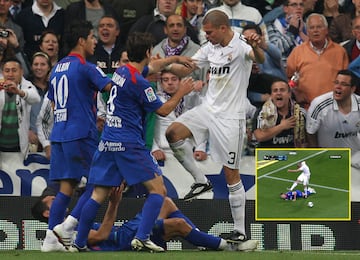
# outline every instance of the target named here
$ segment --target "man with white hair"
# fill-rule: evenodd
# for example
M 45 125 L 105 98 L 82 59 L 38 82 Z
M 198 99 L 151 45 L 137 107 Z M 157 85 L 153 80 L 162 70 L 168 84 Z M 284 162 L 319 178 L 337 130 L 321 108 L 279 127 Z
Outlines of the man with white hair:
M 304 198 L 307 198 L 308 185 L 309 183 L 311 173 L 309 168 L 305 161 L 303 161 L 298 163 L 298 168 L 294 170 L 290 169 L 288 169 L 288 172 L 301 172 L 301 173 L 293 184 L 289 190 L 291 191 L 300 183 L 302 183 L 304 187 Z

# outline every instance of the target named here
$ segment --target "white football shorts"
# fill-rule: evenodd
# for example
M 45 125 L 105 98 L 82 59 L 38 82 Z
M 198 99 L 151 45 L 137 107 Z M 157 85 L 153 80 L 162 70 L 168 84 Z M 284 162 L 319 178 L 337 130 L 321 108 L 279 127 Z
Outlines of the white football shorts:
M 215 115 L 208 108 L 203 105 L 199 105 L 181 115 L 175 121 L 183 124 L 191 131 L 196 145 L 198 145 L 204 142 L 208 139 L 209 143 L 209 148 L 211 156 L 214 161 L 226 166 L 231 169 L 239 169 L 240 160 L 243 148 L 244 137 L 246 129 L 246 123 L 245 119 L 234 119 L 222 118 Z

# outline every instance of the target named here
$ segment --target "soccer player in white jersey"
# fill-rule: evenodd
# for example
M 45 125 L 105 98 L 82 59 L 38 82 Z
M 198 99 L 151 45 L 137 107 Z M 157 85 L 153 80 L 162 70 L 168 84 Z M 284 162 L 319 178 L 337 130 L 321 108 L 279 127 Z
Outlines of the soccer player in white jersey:
M 246 126 L 245 120 L 246 104 L 246 95 L 248 83 L 253 61 L 264 63 L 264 54 L 259 46 L 261 39 L 257 34 L 251 34 L 246 40 L 238 33 L 231 30 L 227 16 L 223 11 L 215 10 L 207 13 L 203 20 L 203 29 L 209 42 L 202 46 L 192 58 L 196 63 L 196 67 L 191 68 L 175 64 L 167 69 L 183 77 L 196 69 L 210 66 L 210 72 L 208 89 L 202 104 L 186 112 L 170 125 L 166 133 L 167 138 L 176 158 L 183 164 L 185 168 L 196 167 L 192 155 L 183 151 L 187 150 L 185 139 L 192 137 L 198 145 L 209 137 L 210 150 L 213 160 L 222 163 L 225 177 L 229 191 L 229 199 L 231 211 L 234 222 L 234 229 L 228 238 L 232 242 L 241 244 L 250 249 L 257 246 L 258 241 L 247 240 L 245 230 L 245 191 L 239 173 L 239 166 Z M 194 183 L 190 192 L 196 197 L 207 189 L 207 184 Z
M 351 148 L 352 152 L 352 165 L 359 161 L 360 145 L 360 96 L 354 94 L 358 81 L 355 75 L 350 70 L 340 70 L 334 82 L 334 87 L 333 91 L 324 94 L 316 98 L 312 101 L 307 114 L 306 127 L 308 135 L 309 147 L 342 147 Z
M 296 169 L 288 169 L 288 172 L 301 172 L 301 173 L 293 184 L 289 190 L 291 191 L 301 182 L 304 187 L 304 198 L 307 198 L 308 185 L 309 183 L 311 173 L 309 168 L 305 161 L 303 161 L 298 163 L 298 168 Z

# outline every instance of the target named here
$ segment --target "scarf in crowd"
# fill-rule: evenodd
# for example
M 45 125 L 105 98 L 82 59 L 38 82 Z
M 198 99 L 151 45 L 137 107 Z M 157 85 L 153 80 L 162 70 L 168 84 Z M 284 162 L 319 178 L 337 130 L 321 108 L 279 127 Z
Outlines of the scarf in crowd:
M 180 116 L 184 111 L 184 98 L 182 98 L 179 103 L 175 108 L 174 111 L 176 118 Z M 168 93 L 164 92 L 166 91 L 161 91 L 161 93 L 159 95 L 165 98 L 167 102 L 171 97 Z
M 283 27 L 284 30 L 287 31 L 289 26 L 290 26 L 285 17 L 280 17 L 282 18 L 278 18 L 280 22 Z M 298 45 L 299 45 L 304 42 L 303 41 L 299 35 L 295 35 L 294 38 L 295 36 L 295 44 Z M 305 35 L 306 33 L 305 26 L 304 25 L 303 32 Z
M 290 100 L 291 115 L 293 115 L 296 120 L 296 124 L 294 128 L 294 141 L 295 147 L 302 147 L 306 144 L 305 123 L 305 119 L 301 111 L 301 106 L 294 101 Z M 275 126 L 277 121 L 278 116 L 277 109 L 271 99 L 268 99 L 263 105 L 259 115 L 260 115 L 261 123 L 260 128 L 265 129 L 270 128 Z
M 180 55 L 187 44 L 188 44 L 189 40 L 189 36 L 184 36 L 186 37 L 183 37 L 179 44 L 175 47 L 174 48 L 169 45 L 168 37 L 166 40 L 163 47 L 165 54 L 166 57 L 170 56 L 179 55 Z

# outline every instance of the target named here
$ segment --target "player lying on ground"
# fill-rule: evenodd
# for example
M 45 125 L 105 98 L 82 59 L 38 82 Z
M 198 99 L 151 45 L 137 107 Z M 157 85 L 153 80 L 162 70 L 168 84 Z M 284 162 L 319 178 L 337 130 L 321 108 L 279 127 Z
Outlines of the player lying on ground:
M 308 187 L 306 193 L 299 190 L 291 191 L 289 191 L 285 193 L 281 193 L 280 196 L 281 199 L 288 200 L 296 201 L 298 197 L 299 198 L 307 198 L 309 195 L 314 194 L 316 193 L 315 189 Z
M 175 237 L 182 237 L 193 245 L 210 249 L 217 250 L 246 251 L 251 251 L 256 249 L 258 243 L 253 243 L 253 240 L 238 244 L 229 243 L 225 240 L 219 237 L 213 236 L 201 231 L 181 212 L 170 198 L 166 197 L 157 220 L 153 228 L 151 239 L 157 244 L 166 248 L 166 242 Z M 126 222 L 121 226 L 113 226 L 117 217 L 118 207 L 122 199 L 123 185 L 117 188 L 113 188 L 109 197 L 109 203 L 104 217 L 102 223 L 94 223 L 88 237 L 88 249 L 95 251 L 124 251 L 131 250 L 131 242 L 138 228 L 140 221 L 143 217 L 141 212 L 137 214 L 134 218 Z M 46 216 L 46 211 L 50 209 L 48 208 L 42 213 L 36 215 L 42 215 Z M 51 207 L 51 202 L 48 206 Z

